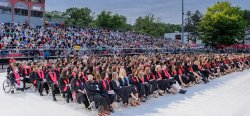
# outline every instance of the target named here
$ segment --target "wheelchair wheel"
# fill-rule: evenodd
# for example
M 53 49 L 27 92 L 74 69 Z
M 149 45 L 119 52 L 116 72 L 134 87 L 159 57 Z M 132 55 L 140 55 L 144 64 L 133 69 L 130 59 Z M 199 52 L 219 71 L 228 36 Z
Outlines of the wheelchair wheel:
M 5 79 L 7 80 L 4 80 L 3 85 L 3 89 L 5 93 L 8 93 L 13 89 L 13 85 L 12 87 L 11 83 L 9 79 Z

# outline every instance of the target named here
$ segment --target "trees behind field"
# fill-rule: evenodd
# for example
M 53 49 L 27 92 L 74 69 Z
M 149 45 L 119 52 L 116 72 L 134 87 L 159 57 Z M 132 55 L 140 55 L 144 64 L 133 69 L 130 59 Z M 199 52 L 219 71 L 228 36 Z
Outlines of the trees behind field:
M 201 40 L 202 39 L 204 43 L 211 45 L 217 45 L 222 44 L 226 45 L 235 44 L 239 42 L 244 39 L 245 34 L 246 22 L 244 18 L 244 13 L 239 7 L 235 7 L 233 6 L 228 2 L 217 2 L 216 4 L 211 7 L 208 7 L 208 9 L 201 22 L 199 26 L 199 30 L 203 33 L 202 34 Z
M 243 10 L 238 7 L 234 7 L 228 2 L 218 2 L 208 9 L 204 16 L 198 10 L 193 13 L 188 11 L 186 15 L 185 26 L 185 31 L 189 33 L 188 39 L 195 42 L 198 38 L 203 40 L 204 43 L 212 45 L 221 44 L 232 44 L 236 43 L 240 41 L 244 38 L 244 29 L 246 28 L 246 24 L 250 26 L 250 10 Z M 150 35 L 157 36 L 162 36 L 166 33 L 170 33 L 178 31 L 181 32 L 181 26 L 178 24 L 171 24 L 163 22 L 152 14 L 147 15 L 138 17 L 133 25 L 127 22 L 127 17 L 119 14 L 115 14 L 109 11 L 105 11 L 105 10 L 98 14 L 96 14 L 88 8 L 69 8 L 64 12 L 54 11 L 50 12 L 46 12 L 45 17 L 50 20 L 54 18 L 60 19 L 64 19 L 64 24 L 71 26 L 87 27 L 98 28 L 106 28 L 116 30 L 125 30 L 146 33 Z
M 187 37 L 188 41 L 191 41 L 196 42 L 198 38 L 199 39 L 200 38 L 200 34 L 198 29 L 199 25 L 199 24 L 201 21 L 203 15 L 202 14 L 200 11 L 196 10 L 195 13 L 194 13 L 190 11 L 187 12 L 185 22 L 185 28 L 184 26 L 185 32 L 188 32 L 188 36 Z
M 127 20 L 126 16 L 121 15 L 119 14 L 115 14 L 110 11 L 106 11 L 104 10 L 99 14 L 96 15 L 96 17 L 95 17 L 95 13 L 93 12 L 88 8 L 70 8 L 63 12 L 56 11 L 46 12 L 46 13 L 45 17 L 50 20 L 54 18 L 64 19 L 64 23 L 69 26 L 89 27 L 96 28 L 104 28 L 118 30 L 125 30 L 146 33 L 153 36 L 162 36 L 167 32 L 172 32 L 179 31 L 181 30 L 181 26 L 177 24 L 170 24 L 162 22 L 159 18 L 157 18 L 153 15 L 147 15 L 143 17 L 138 17 L 134 25 L 128 23 Z

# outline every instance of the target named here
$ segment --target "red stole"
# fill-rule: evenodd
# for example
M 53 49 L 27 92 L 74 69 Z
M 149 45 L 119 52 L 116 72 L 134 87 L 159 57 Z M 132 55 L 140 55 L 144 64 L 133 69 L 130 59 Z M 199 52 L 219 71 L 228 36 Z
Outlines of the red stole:
M 82 78 L 86 81 L 84 82 L 87 82 L 88 78 L 85 76 L 83 72 L 80 74 L 82 74 Z
M 137 82 L 137 81 L 133 75 L 132 80 L 133 82 Z
M 143 84 L 145 81 L 143 76 L 138 78 L 142 81 Z
M 60 68 L 59 68 L 57 70 L 60 74 Z
M 150 75 L 146 75 L 148 81 L 149 79 L 150 81 Z
M 73 71 L 72 73 L 73 77 L 76 77 L 76 73 Z
M 32 67 L 30 65 L 29 72 L 30 74 L 32 71 Z
M 170 74 L 165 70 L 163 70 L 163 71 L 165 75 L 165 76 L 169 78 L 170 76 Z
M 39 71 L 37 72 L 40 78 L 43 79 L 44 79 L 44 72 L 43 71 Z
M 18 73 L 14 72 L 14 75 L 17 80 L 18 78 L 17 83 L 19 86 L 21 81 L 20 79 L 20 75 Z
M 53 73 L 54 72 L 49 72 L 49 74 L 51 78 L 55 85 L 56 83 L 57 85 L 57 77 L 55 72 Z
M 21 67 L 23 68 L 25 76 L 26 75 L 28 75 L 28 72 L 26 66 Z
M 184 74 L 182 72 L 182 69 L 180 67 L 178 70 L 178 74 L 180 75 Z
M 80 84 L 77 80 L 76 82 L 76 86 L 80 86 Z
M 65 86 L 69 84 L 69 79 L 64 79 L 66 80 L 63 80 L 65 84 L 64 91 L 67 91 L 67 86 Z
M 107 90 L 107 85 L 108 83 L 104 80 L 102 80 L 102 85 L 103 83 L 104 90 Z
M 162 74 L 161 76 L 160 72 L 157 71 L 157 73 L 160 79 L 162 79 Z
M 151 75 L 153 78 L 151 79 L 155 79 L 155 77 L 152 73 Z
M 193 72 L 193 69 L 190 65 L 188 69 L 190 72 Z

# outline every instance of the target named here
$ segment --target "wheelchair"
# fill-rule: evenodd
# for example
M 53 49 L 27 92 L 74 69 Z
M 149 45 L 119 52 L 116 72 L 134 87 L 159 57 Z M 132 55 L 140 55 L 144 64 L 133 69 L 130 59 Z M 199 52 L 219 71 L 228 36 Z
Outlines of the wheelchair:
M 4 80 L 3 85 L 3 89 L 5 93 L 9 93 L 10 91 L 13 95 L 14 93 L 15 88 L 16 90 L 15 85 L 13 85 L 8 77 L 6 75 L 7 78 Z
M 25 89 L 26 90 L 30 88 L 33 88 L 34 91 L 35 89 L 36 88 L 32 85 L 34 84 L 27 84 L 25 85 L 29 87 L 25 88 L 20 87 L 23 86 L 23 82 L 21 80 L 21 85 L 18 85 L 12 82 L 11 81 L 7 75 L 6 78 L 3 83 L 3 89 L 5 93 L 9 93 L 13 94 L 17 91 L 22 91 L 22 93 Z

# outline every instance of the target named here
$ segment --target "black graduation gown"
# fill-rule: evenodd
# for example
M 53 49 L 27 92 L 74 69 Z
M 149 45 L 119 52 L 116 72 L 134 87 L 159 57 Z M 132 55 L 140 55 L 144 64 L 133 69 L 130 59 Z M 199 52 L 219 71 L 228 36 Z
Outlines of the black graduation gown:
M 100 89 L 98 87 L 98 82 L 94 82 L 93 80 L 93 82 L 87 81 L 85 85 L 85 90 L 86 88 L 87 95 L 90 101 L 94 101 L 97 107 L 101 108 L 105 108 L 108 107 L 108 104 L 104 97 L 100 95 Z
M 169 90 L 170 86 L 169 81 L 164 78 L 167 78 L 163 75 L 161 75 L 163 74 L 159 72 L 155 72 L 155 77 L 157 77 L 155 78 L 160 80 L 158 80 L 157 79 L 158 86 L 158 88 L 161 90 L 167 90 L 167 87 Z
M 39 77 L 39 76 L 37 72 L 33 71 L 30 73 L 30 82 L 32 82 L 35 86 L 39 80 L 39 82 L 44 81 L 40 78 Z
M 7 69 L 7 76 L 9 77 L 10 72 L 13 72 L 13 70 L 12 66 L 9 66 Z
M 69 84 L 70 84 L 70 83 L 69 79 L 65 79 L 59 78 L 58 81 L 58 85 L 61 92 L 65 92 L 70 91 L 70 87 L 65 85 Z
M 146 78 L 145 76 L 140 77 L 142 78 L 138 77 L 140 79 L 138 79 L 140 84 L 144 85 L 141 87 L 144 87 L 146 97 L 147 96 L 148 96 L 153 92 L 152 89 L 152 85 L 149 83 L 147 83 Z
M 123 103 L 127 103 L 128 105 L 129 100 L 129 96 L 130 96 L 132 92 L 132 88 L 128 86 L 120 86 L 123 84 L 118 81 L 119 82 L 115 82 L 117 81 L 111 80 L 110 85 L 112 90 L 114 90 L 117 95 L 122 98 Z M 117 83 L 118 83 L 120 84 L 118 85 Z
M 152 86 L 151 90 L 152 88 L 152 92 L 158 90 L 157 80 L 156 82 L 155 77 L 153 74 L 147 74 L 149 75 L 144 75 L 145 81 L 152 85 Z
M 60 92 L 58 86 L 58 79 L 59 75 L 56 73 L 55 72 L 48 72 L 46 75 L 46 80 L 48 84 L 51 88 L 52 90 L 52 94 L 54 98 L 55 96 L 55 94 L 59 94 Z M 53 75 L 56 74 L 56 76 L 54 80 L 52 78 L 50 75 L 50 73 Z
M 110 82 L 107 80 L 101 80 L 100 82 L 99 80 L 99 85 L 101 96 L 105 97 L 105 98 L 107 101 L 109 105 L 113 103 L 115 101 L 116 95 L 114 94 L 108 94 L 109 91 L 111 91 Z
M 83 103 L 87 109 L 89 106 L 89 102 L 87 98 L 86 94 L 84 94 L 80 92 L 77 91 L 79 90 L 83 91 L 84 89 L 85 83 L 84 83 L 80 80 L 76 78 L 73 78 L 71 81 L 71 90 L 73 91 L 72 96 L 76 98 L 76 99 L 79 104 Z
M 139 97 L 143 97 L 145 94 L 146 93 L 145 86 L 143 83 L 140 83 L 140 79 L 139 78 L 135 76 L 131 76 L 130 78 L 130 82 L 132 86 L 136 87 L 136 88 L 138 91 Z

